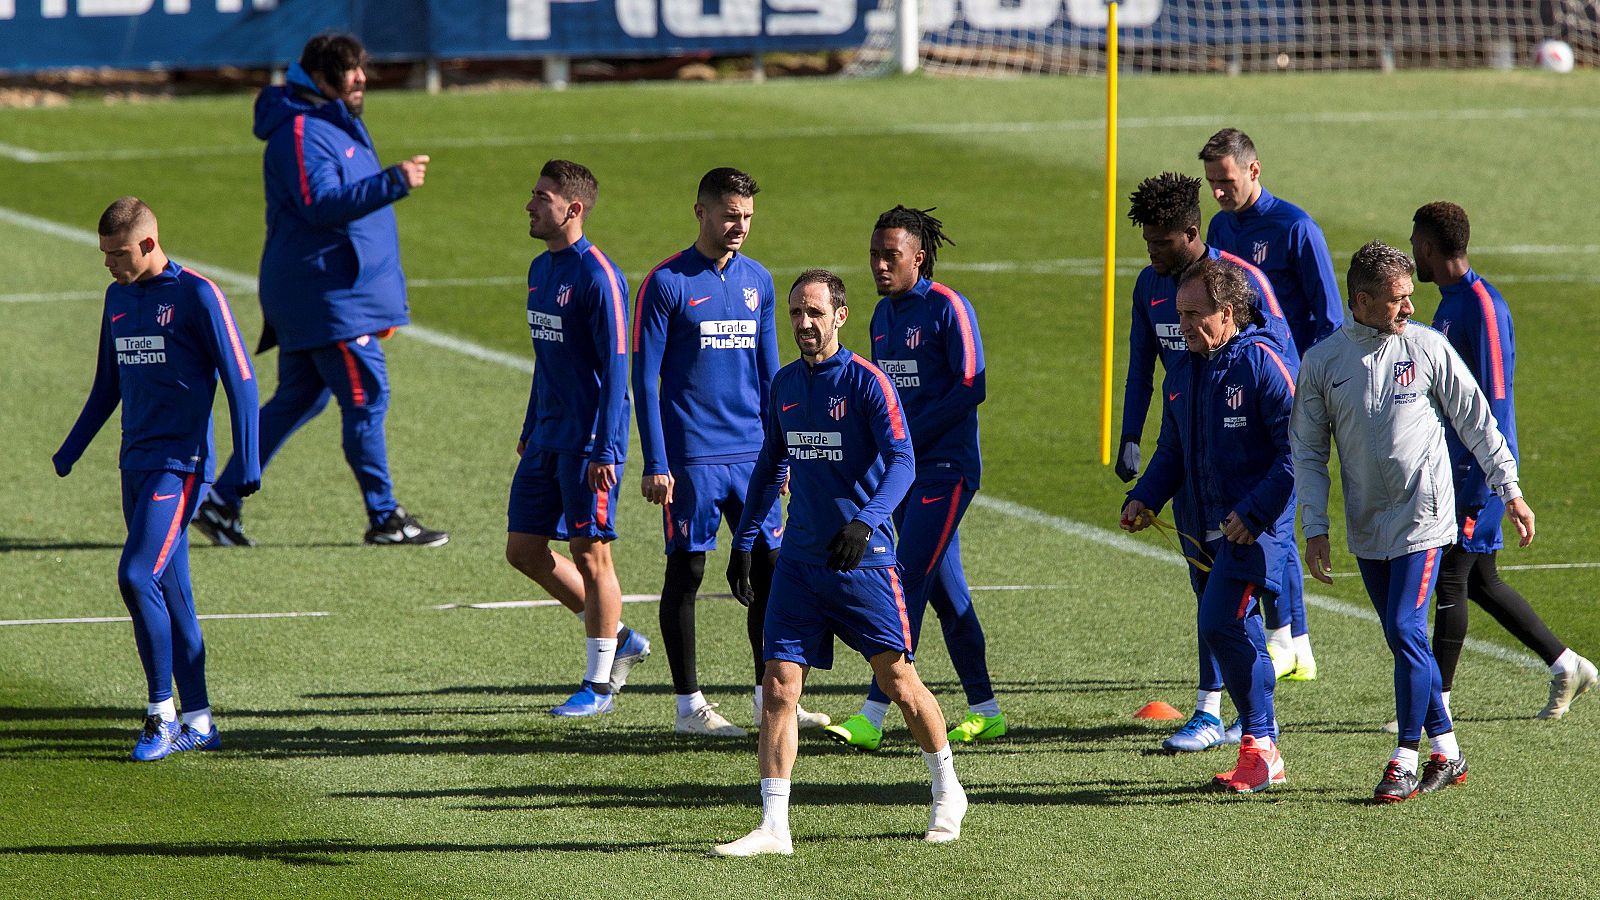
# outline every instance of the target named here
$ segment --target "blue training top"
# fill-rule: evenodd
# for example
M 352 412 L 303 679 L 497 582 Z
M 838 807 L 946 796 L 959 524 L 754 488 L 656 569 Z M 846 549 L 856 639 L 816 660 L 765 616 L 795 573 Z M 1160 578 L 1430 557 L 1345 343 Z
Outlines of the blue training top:
M 1433 327 L 1444 334 L 1482 388 L 1496 423 L 1513 457 L 1518 457 L 1514 397 L 1515 343 L 1510 309 L 1500 292 L 1470 268 L 1461 280 L 1441 288 L 1441 301 L 1433 319 Z M 1484 471 L 1460 439 L 1449 420 L 1444 421 L 1446 444 L 1451 459 L 1457 508 L 1458 542 L 1469 552 L 1491 552 L 1503 547 L 1502 523 L 1504 504 L 1489 488 Z
M 124 470 L 202 473 L 205 482 L 215 481 L 212 436 L 212 408 L 219 375 L 228 395 L 234 448 L 244 463 L 243 483 L 260 482 L 257 429 L 258 395 L 254 374 L 229 305 L 218 287 L 209 279 L 172 261 L 156 276 L 128 285 L 114 283 L 107 287 L 95 377 L 85 407 L 56 455 L 58 469 L 74 465 L 120 402 L 122 409 L 122 442 L 118 467 Z
M 902 400 L 916 450 L 918 476 L 955 473 L 964 476 L 973 491 L 979 487 L 981 468 L 977 407 L 985 398 L 986 367 L 975 311 L 968 299 L 948 286 L 923 278 L 908 293 L 880 298 L 870 324 L 874 362 L 893 380 Z
M 401 268 L 396 220 L 391 204 L 409 194 L 409 187 L 398 166 L 380 167 L 371 138 L 361 120 L 351 115 L 343 101 L 322 98 L 303 69 L 296 65 L 290 67 L 285 85 L 264 88 L 256 100 L 254 135 L 267 143 L 263 160 L 267 233 L 260 266 L 260 297 L 265 323 L 260 350 L 278 343 L 287 351 L 312 349 L 409 323 L 405 277 Z
M 632 324 L 632 385 L 638 401 L 637 415 L 646 475 L 666 474 L 671 464 L 749 462 L 760 452 L 768 388 L 778 366 L 774 283 L 768 271 L 753 259 L 735 253 L 720 273 L 713 262 L 693 246 L 664 260 L 646 276 L 637 293 Z
M 528 409 L 520 437 L 530 448 L 562 453 L 585 454 L 593 464 L 621 464 L 627 456 L 628 426 L 626 281 L 620 269 L 584 236 L 571 246 L 559 251 L 542 253 L 531 262 L 528 277 L 527 317 L 536 361 Z
M 1261 268 L 1274 287 L 1293 336 L 1295 345 L 1302 356 L 1319 341 L 1336 331 L 1344 320 L 1344 306 L 1325 237 L 1316 222 L 1304 210 L 1271 194 L 1263 185 L 1256 201 L 1247 209 L 1236 213 L 1220 211 L 1209 220 L 1206 244 L 1233 253 Z
M 883 567 L 896 565 L 891 517 L 914 481 L 915 471 L 913 445 L 897 392 L 887 376 L 877 366 L 841 347 L 834 355 L 812 366 L 800 359 L 780 369 L 773 381 L 764 442 L 750 479 L 743 515 L 736 530 L 737 548 L 752 550 L 759 525 L 777 499 L 782 481 L 780 464 L 787 461 L 792 476 L 782 555 L 804 563 L 825 565 L 831 540 L 848 522 L 858 519 L 873 529 L 861 567 Z

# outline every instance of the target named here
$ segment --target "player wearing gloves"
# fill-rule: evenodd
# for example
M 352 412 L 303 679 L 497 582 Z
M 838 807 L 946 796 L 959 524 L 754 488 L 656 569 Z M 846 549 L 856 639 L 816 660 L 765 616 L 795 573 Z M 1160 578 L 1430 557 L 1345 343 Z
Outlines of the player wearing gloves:
M 156 761 L 175 751 L 216 749 L 221 739 L 212 719 L 205 672 L 205 650 L 189 576 L 187 526 L 201 492 L 214 477 L 211 414 L 216 385 L 220 378 L 228 397 L 234 447 L 241 466 L 241 494 L 258 489 L 256 381 L 229 305 L 216 285 L 204 276 L 170 261 L 160 246 L 155 214 L 139 199 L 125 196 L 106 209 L 99 222 L 100 247 L 115 283 L 107 287 L 95 377 L 85 406 L 53 460 L 58 476 L 66 476 L 119 404 L 122 408 L 122 504 L 128 535 L 118 567 L 118 586 L 132 619 L 137 648 L 147 681 L 148 703 L 143 728 L 131 755 L 134 761 Z M 183 703 L 181 721 L 173 699 L 173 682 Z

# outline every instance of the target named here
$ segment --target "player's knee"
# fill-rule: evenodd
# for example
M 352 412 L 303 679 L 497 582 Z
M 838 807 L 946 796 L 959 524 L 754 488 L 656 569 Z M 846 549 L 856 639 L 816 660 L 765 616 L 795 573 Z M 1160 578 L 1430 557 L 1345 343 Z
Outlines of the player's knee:
M 506 549 L 506 559 L 511 566 L 531 578 L 538 579 L 553 573 L 555 566 L 554 558 L 547 545 L 528 541 L 508 541 Z
M 668 555 L 666 576 L 669 587 L 681 592 L 696 592 L 703 582 L 707 554 L 703 551 L 692 551 L 676 550 Z
M 612 559 L 608 542 L 596 539 L 575 539 L 570 542 L 573 561 L 582 576 L 589 580 L 594 580 L 612 570 Z

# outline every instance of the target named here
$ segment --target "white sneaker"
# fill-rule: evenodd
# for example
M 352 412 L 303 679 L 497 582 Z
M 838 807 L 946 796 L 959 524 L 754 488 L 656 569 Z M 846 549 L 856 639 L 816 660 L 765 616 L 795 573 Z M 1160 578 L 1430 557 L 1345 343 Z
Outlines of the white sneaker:
M 673 732 L 680 734 L 692 734 L 719 737 L 743 737 L 747 735 L 746 730 L 732 723 L 715 711 L 717 704 L 707 704 L 686 715 L 677 715 Z
M 1573 700 L 1594 686 L 1600 678 L 1600 673 L 1594 664 L 1585 658 L 1578 656 L 1574 670 L 1552 677 L 1549 696 L 1546 707 L 1537 714 L 1537 719 L 1559 719 L 1563 717 Z
M 963 789 L 958 784 L 954 789 L 935 794 L 931 809 L 928 829 L 923 841 L 933 843 L 943 843 L 957 840 L 960 836 L 961 824 L 968 807 L 968 801 Z
M 747 835 L 734 841 L 714 846 L 711 851 L 711 855 L 723 857 L 747 857 L 766 854 L 789 855 L 793 853 L 792 841 L 788 836 L 780 837 L 767 829 L 758 827 Z
M 829 715 L 822 713 L 815 713 L 807 711 L 797 705 L 797 724 L 799 730 L 819 729 L 832 723 Z

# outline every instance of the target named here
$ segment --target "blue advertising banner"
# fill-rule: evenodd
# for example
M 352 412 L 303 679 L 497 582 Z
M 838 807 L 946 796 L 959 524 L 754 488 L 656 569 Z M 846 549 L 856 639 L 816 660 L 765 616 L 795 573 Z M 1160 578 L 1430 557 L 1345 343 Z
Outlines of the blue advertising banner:
M 397 60 L 452 57 L 643 56 L 704 52 L 807 51 L 858 47 L 871 31 L 889 30 L 893 12 L 878 9 L 878 0 L 392 0 L 388 2 L 321 0 L 0 0 L 0 71 L 19 72 L 75 66 L 166 69 L 282 65 L 295 59 L 307 36 L 332 28 L 359 33 L 377 58 Z M 1118 7 L 1125 40 L 1141 43 L 1209 44 L 1288 41 L 1297 34 L 1303 0 L 1123 0 Z M 943 32 L 992 32 L 1012 38 L 1092 46 L 1104 41 L 1104 0 L 922 0 L 924 33 L 936 43 Z

